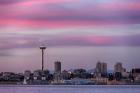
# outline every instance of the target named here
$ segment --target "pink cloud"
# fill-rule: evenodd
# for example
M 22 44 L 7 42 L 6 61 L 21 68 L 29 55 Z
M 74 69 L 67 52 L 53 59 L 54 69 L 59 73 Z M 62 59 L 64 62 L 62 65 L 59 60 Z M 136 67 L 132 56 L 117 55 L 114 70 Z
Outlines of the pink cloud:
M 85 37 L 85 39 L 87 42 L 99 45 L 103 45 L 106 44 L 104 45 L 111 43 L 112 41 L 110 37 L 106 36 L 87 36 L 89 37 Z
M 90 21 L 86 20 L 82 21 L 84 20 L 74 20 L 76 21 L 72 20 L 53 20 L 55 21 L 47 20 L 42 21 L 36 20 L 26 20 L 10 19 L 4 19 L 2 20 L 1 18 L 0 23 L 0 25 L 11 26 L 27 27 L 36 28 L 45 28 L 43 27 L 50 28 L 60 28 L 75 27 L 95 27 L 100 26 L 98 27 L 105 26 L 110 26 L 124 24 L 136 23 L 136 21 L 135 20 L 130 22 L 128 20 L 128 22 L 117 20 L 114 22 L 113 20 L 109 20 L 103 21 L 101 20 L 97 21 L 99 20 L 95 21 L 97 20 Z
M 97 5 L 98 8 L 101 9 L 108 11 L 110 11 L 115 10 L 113 11 L 117 10 L 115 11 L 119 10 L 123 10 L 121 11 L 128 10 L 139 10 L 140 8 L 140 4 L 135 2 L 136 3 L 119 3 L 105 4 Z
M 140 36 L 140 35 L 121 36 L 105 36 L 87 35 L 82 36 L 78 35 L 56 35 L 52 36 L 46 35 L 36 36 L 32 35 L 17 37 L 13 35 L 13 37 L 8 37 L 8 39 L 5 37 L 1 38 L 0 41 L 1 42 L 0 45 L 0 49 L 4 49 L 19 48 L 26 48 L 35 47 L 39 46 L 42 42 L 46 43 L 47 45 L 52 47 L 55 46 L 55 47 L 58 46 L 140 46 L 140 40 L 139 42 Z M 44 39 L 41 42 L 39 41 L 40 39 L 41 36 Z M 48 37 L 50 38 L 47 38 Z
M 64 3 L 68 3 L 73 2 L 71 3 L 76 2 L 80 0 L 30 0 L 25 2 L 14 4 L 17 6 L 26 6 L 27 7 L 41 4 L 57 4 Z
M 81 3 L 80 2 L 79 0 L 74 0 L 76 1 L 70 0 L 31 0 L 27 1 L 21 2 L 14 4 L 13 4 L 10 6 L 4 6 L 3 13 L 0 14 L 0 25 L 11 25 L 20 26 L 25 27 L 23 26 L 32 27 L 64 27 L 83 26 L 101 26 L 108 25 L 136 24 L 140 23 L 140 17 L 139 19 L 140 13 L 138 12 L 140 9 L 140 4 L 135 2 L 131 3 L 124 3 L 119 2 L 115 3 L 95 4 L 94 7 L 91 5 L 85 5 L 85 7 L 80 6 L 76 8 L 57 7 L 57 5 L 71 2 L 71 3 L 79 5 L 77 2 Z M 43 4 L 49 4 L 54 7 L 50 9 L 46 6 L 48 5 L 42 7 Z M 27 9 L 26 11 L 26 7 L 28 7 Z M 7 9 L 8 7 L 8 11 Z M 24 9 L 25 7 L 25 11 Z

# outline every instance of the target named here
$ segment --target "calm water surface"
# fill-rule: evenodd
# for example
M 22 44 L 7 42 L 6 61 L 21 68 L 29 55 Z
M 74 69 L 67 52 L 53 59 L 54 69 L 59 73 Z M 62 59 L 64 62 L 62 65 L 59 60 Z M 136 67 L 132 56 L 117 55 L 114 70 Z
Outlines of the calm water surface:
M 126 85 L 128 86 L 124 85 L 112 86 L 104 85 L 106 86 L 102 85 L 91 85 L 93 86 L 87 85 L 81 86 L 81 85 L 63 86 L 65 85 L 57 86 L 58 85 L 49 86 L 51 85 L 47 86 L 49 85 L 37 86 L 11 86 L 5 85 L 7 86 L 0 86 L 0 93 L 140 93 L 140 85 Z

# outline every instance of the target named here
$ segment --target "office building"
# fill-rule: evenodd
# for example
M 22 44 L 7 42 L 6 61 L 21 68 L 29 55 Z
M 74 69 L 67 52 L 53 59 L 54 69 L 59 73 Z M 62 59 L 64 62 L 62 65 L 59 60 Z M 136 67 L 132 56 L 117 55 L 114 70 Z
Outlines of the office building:
M 106 74 L 107 72 L 107 63 L 102 63 L 101 66 L 101 72 L 102 74 Z
M 115 73 L 118 72 L 122 73 L 125 72 L 125 67 L 124 69 L 121 62 L 117 62 L 119 63 L 116 63 L 114 67 L 114 71 Z
M 61 83 L 61 78 L 62 80 L 61 75 L 61 62 L 60 61 L 56 61 L 54 64 L 54 72 L 55 70 L 54 75 L 54 83 Z
M 99 62 L 96 64 L 96 73 L 101 73 L 101 64 L 103 63 Z
M 96 76 L 99 77 L 103 75 L 106 75 L 107 73 L 107 63 L 101 62 L 97 62 L 95 72 Z
M 55 63 L 55 73 L 61 73 L 61 62 L 57 61 Z

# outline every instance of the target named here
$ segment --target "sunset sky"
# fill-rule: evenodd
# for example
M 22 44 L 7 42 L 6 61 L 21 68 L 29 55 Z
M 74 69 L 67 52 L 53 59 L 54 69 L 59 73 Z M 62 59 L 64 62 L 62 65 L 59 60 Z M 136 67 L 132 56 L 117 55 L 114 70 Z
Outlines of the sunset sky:
M 124 67 L 128 69 L 135 67 L 140 67 L 140 0 L 0 0 L 0 71 L 7 71 L 22 72 L 27 69 L 31 70 L 40 69 L 41 67 L 41 52 L 38 47 L 43 44 L 47 46 L 45 53 L 45 68 L 52 70 L 54 69 L 54 61 L 58 60 L 62 62 L 62 69 L 71 69 L 80 68 L 91 69 L 95 68 L 96 61 L 99 61 L 108 63 L 108 68 L 113 69 L 114 64 L 117 62 L 122 62 Z

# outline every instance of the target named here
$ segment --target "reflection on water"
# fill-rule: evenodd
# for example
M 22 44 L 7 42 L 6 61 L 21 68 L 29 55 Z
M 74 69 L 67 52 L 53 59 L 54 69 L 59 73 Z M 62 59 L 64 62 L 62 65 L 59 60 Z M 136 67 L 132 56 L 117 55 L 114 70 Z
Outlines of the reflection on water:
M 58 85 L 53 86 L 49 85 L 50 86 L 44 85 L 46 86 L 0 86 L 0 93 L 140 93 L 140 85 L 134 85 L 136 86 L 132 85 L 133 86 L 129 85 L 128 86 L 124 85 L 113 86 L 103 85 L 95 85 L 91 86 L 86 85 L 82 86 L 84 85 L 74 85 L 68 86 L 70 85 L 66 86 L 62 85 L 63 86 L 56 86 Z

